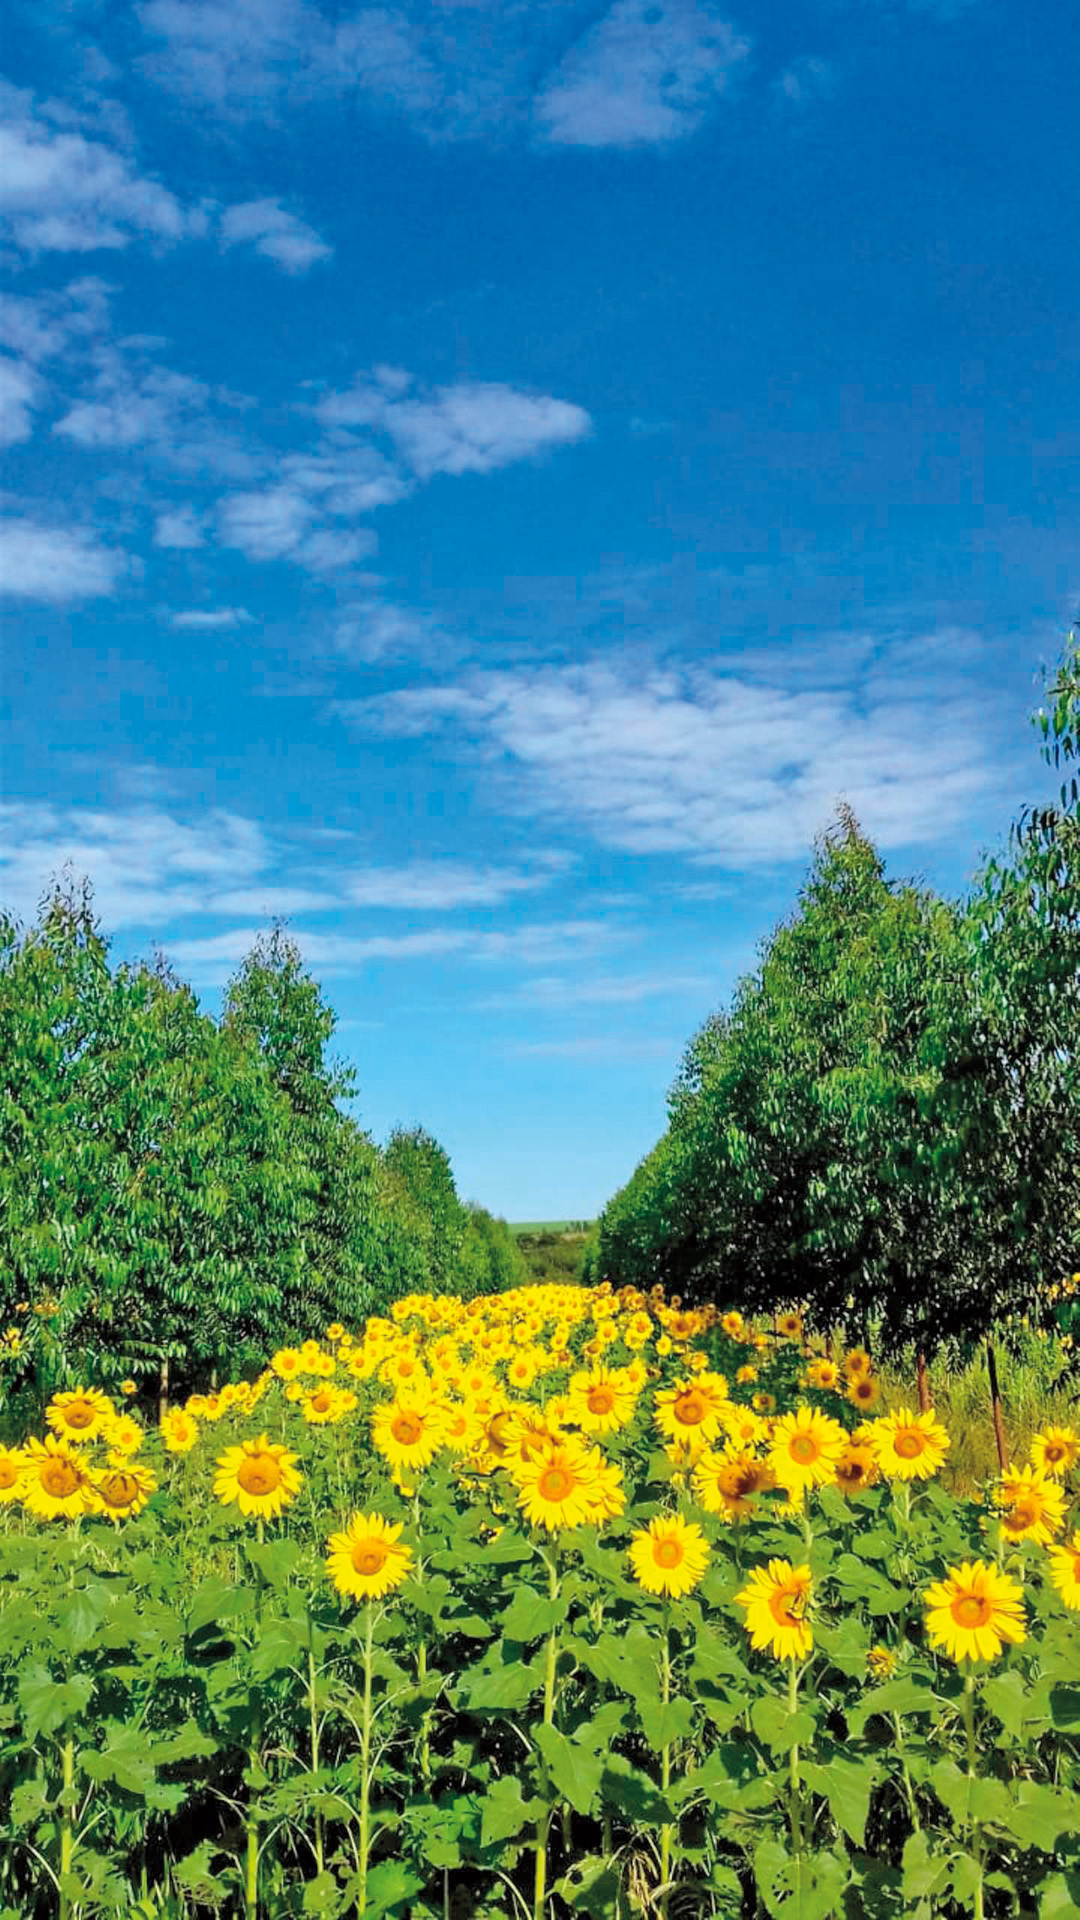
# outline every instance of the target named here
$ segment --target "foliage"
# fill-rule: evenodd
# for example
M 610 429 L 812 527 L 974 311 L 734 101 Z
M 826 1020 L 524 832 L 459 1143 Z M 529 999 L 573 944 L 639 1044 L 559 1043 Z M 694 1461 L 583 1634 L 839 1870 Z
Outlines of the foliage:
M 35 1520 L 22 1498 L 0 1508 L 0 1920 L 88 1920 L 122 1914 L 161 1920 L 284 1920 L 284 1916 L 708 1914 L 806 1920 L 1069 1914 L 1080 1899 L 1080 1621 L 1072 1587 L 1022 1517 L 1010 1536 L 991 1501 L 953 1500 L 931 1478 L 879 1480 L 847 1495 L 827 1483 L 799 1501 L 762 1483 L 742 1518 L 702 1505 L 687 1449 L 695 1393 L 724 1414 L 710 1444 L 722 1459 L 778 1460 L 785 1405 L 847 1433 L 864 1417 L 844 1396 L 862 1361 L 832 1367 L 791 1338 L 601 1289 L 527 1289 L 474 1303 L 414 1296 L 362 1332 L 275 1354 L 272 1372 L 190 1407 L 201 1429 L 190 1452 L 166 1454 L 153 1434 L 128 1458 L 147 1461 L 162 1484 L 132 1517 Z M 606 1518 L 562 1526 L 529 1525 L 522 1507 L 530 1448 L 570 1446 L 614 1382 L 622 1413 L 599 1441 L 610 1483 Z M 1013 1593 L 1011 1643 L 990 1658 L 954 1660 L 936 1644 L 931 1588 L 979 1560 Z M 278 1520 L 239 1514 L 215 1459 L 264 1431 L 297 1454 L 303 1484 Z M 478 1424 L 467 1452 L 443 1442 L 428 1466 L 394 1471 L 368 1438 L 374 1409 L 386 1403 L 444 1417 L 463 1407 Z M 785 1566 L 801 1599 L 785 1628 L 796 1656 L 753 1650 L 747 1627 L 781 1618 L 749 1595 L 780 1593 Z M 354 1516 L 361 1539 L 383 1515 L 398 1531 L 392 1557 L 327 1558 L 328 1540 Z M 321 1391 L 345 1379 L 360 1399 L 327 1425 L 311 1425 L 306 1411 Z M 695 1540 L 673 1598 L 647 1545 Z M 777 1419 L 747 1440 L 763 1392 L 777 1399 Z M 116 1429 L 78 1450 L 95 1470 Z M 513 1386 L 523 1356 L 536 1364 L 530 1387 Z
M 764 946 L 758 968 L 692 1040 L 670 1097 L 668 1131 L 603 1213 L 589 1274 L 645 1288 L 658 1282 L 698 1300 L 737 1293 L 757 1309 L 803 1299 L 818 1326 L 855 1316 L 891 1351 L 982 1335 L 1007 1316 L 1040 1311 L 1042 1279 L 1072 1269 L 1080 1239 L 1080 1047 L 1080 812 L 1075 775 L 1061 786 L 1059 807 L 1028 810 L 1012 834 L 1009 859 L 989 862 L 965 902 L 949 904 L 922 887 L 886 880 L 881 861 L 848 809 L 821 839 L 795 911 Z M 1080 655 L 1072 639 L 1039 722 L 1047 758 L 1062 766 L 1075 759 L 1080 722 Z

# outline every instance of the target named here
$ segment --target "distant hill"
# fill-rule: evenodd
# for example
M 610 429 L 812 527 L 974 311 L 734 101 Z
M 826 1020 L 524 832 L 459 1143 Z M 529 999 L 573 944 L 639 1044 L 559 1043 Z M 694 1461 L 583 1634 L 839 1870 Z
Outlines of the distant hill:
M 526 1263 L 533 1284 L 549 1283 L 564 1284 L 575 1281 L 580 1277 L 585 1250 L 593 1223 L 582 1219 L 544 1222 L 510 1223 L 510 1230 Z

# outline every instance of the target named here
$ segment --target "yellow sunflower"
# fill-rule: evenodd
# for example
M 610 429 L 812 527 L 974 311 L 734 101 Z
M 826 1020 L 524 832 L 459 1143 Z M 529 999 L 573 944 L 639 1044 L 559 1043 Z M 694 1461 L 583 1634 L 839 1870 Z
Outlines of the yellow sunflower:
M 850 1381 L 870 1373 L 872 1369 L 872 1362 L 869 1354 L 864 1348 L 856 1347 L 846 1354 L 842 1363 L 842 1371 Z
M 401 1584 L 410 1573 L 413 1557 L 412 1548 L 400 1543 L 403 1523 L 393 1524 L 378 1515 L 354 1514 L 344 1532 L 331 1535 L 325 1564 L 329 1577 L 340 1594 L 357 1599 L 378 1599 Z
M 186 1453 L 194 1447 L 199 1435 L 198 1423 L 187 1410 L 175 1409 L 166 1413 L 161 1422 L 160 1430 L 163 1443 L 167 1451 L 175 1453 Z
M 904 1407 L 893 1414 L 879 1418 L 869 1427 L 879 1469 L 886 1477 L 905 1480 L 930 1478 L 938 1471 L 951 1444 L 948 1433 L 930 1410 L 916 1415 L 910 1408 Z
M 57 1435 L 71 1443 L 82 1444 L 95 1440 L 115 1414 L 114 1404 L 101 1390 L 90 1387 L 56 1394 L 49 1403 L 45 1416 L 47 1424 Z
M 92 1494 L 90 1474 L 83 1458 L 66 1443 L 50 1432 L 43 1443 L 33 1437 L 26 1442 L 20 1496 L 27 1509 L 41 1519 L 75 1518 L 88 1510 Z
M 278 1517 L 299 1490 L 303 1479 L 296 1466 L 298 1456 L 279 1444 L 272 1443 L 264 1432 L 260 1437 L 226 1449 L 216 1462 L 214 1493 L 225 1504 L 236 1503 L 244 1516 L 264 1518 Z
M 92 1509 L 118 1524 L 124 1519 L 136 1515 L 144 1509 L 157 1486 L 157 1481 L 153 1472 L 147 1467 L 129 1460 L 93 1476 Z
M 590 1520 L 597 1525 L 611 1519 L 618 1518 L 625 1511 L 626 1499 L 622 1470 L 617 1463 L 606 1461 L 599 1448 L 593 1447 L 587 1457 L 587 1464 L 591 1467 L 594 1477 L 594 1489 L 590 1504 Z
M 1067 1608 L 1080 1611 L 1080 1530 L 1076 1530 L 1068 1544 L 1051 1548 L 1048 1555 L 1051 1569 L 1051 1581 Z
M 307 1424 L 323 1425 L 336 1423 L 349 1409 L 349 1402 L 355 1407 L 356 1401 L 355 1395 L 345 1393 L 329 1384 L 324 1384 L 305 1394 L 301 1404 L 304 1419 Z
M 951 1568 L 945 1580 L 931 1585 L 924 1595 L 930 1644 L 944 1651 L 953 1661 L 995 1659 L 1001 1652 L 1004 1644 L 1019 1644 L 1027 1637 L 1022 1588 L 995 1567 L 978 1561 Z
M 580 1442 L 569 1436 L 545 1447 L 540 1453 L 529 1459 L 514 1459 L 508 1466 L 518 1494 L 518 1503 L 531 1523 L 554 1531 L 591 1522 L 598 1491 L 595 1465 Z
M 721 1375 L 704 1373 L 694 1378 L 685 1378 L 657 1394 L 654 1403 L 654 1421 L 668 1440 L 685 1440 L 689 1435 L 707 1443 L 715 1438 L 721 1427 L 724 1408 L 728 1400 L 727 1384 Z
M 818 1390 L 832 1390 L 837 1387 L 840 1377 L 840 1371 L 835 1362 L 827 1358 L 818 1358 L 811 1362 L 807 1369 L 807 1383 Z
M 1026 1538 L 1045 1545 L 1063 1528 L 1065 1517 L 1065 1496 L 1063 1490 L 1053 1481 L 1032 1467 L 1021 1470 L 1009 1470 L 1000 1480 L 994 1494 L 994 1503 L 1000 1513 L 1002 1531 L 1013 1541 Z
M 598 1364 L 588 1371 L 575 1374 L 570 1381 L 568 1396 L 570 1421 L 586 1432 L 600 1435 L 622 1429 L 633 1417 L 638 1398 L 620 1371 Z
M 131 1415 L 119 1414 L 104 1428 L 103 1437 L 112 1453 L 123 1456 L 128 1456 L 137 1452 L 141 1446 L 144 1436 L 143 1428 Z
M 804 1659 L 812 1649 L 813 1637 L 806 1615 L 812 1591 L 812 1576 L 808 1565 L 794 1566 L 786 1560 L 775 1559 L 753 1571 L 747 1585 L 736 1597 L 736 1602 L 746 1613 L 745 1625 L 754 1649 L 770 1651 L 778 1660 Z
M 755 1383 L 759 1376 L 759 1370 L 754 1364 L 744 1364 L 738 1368 L 735 1374 L 735 1380 L 737 1385 L 745 1385 Z
M 875 1407 L 880 1397 L 880 1385 L 877 1379 L 869 1373 L 857 1374 L 850 1379 L 846 1392 L 846 1397 L 850 1404 L 862 1410 L 869 1410 Z
M 692 1483 L 695 1496 L 706 1511 L 729 1521 L 740 1521 L 751 1517 L 756 1510 L 756 1497 L 776 1486 L 773 1472 L 766 1462 L 743 1453 L 728 1457 L 711 1451 L 700 1456 L 694 1466 Z
M 869 1440 L 853 1434 L 849 1439 L 835 1466 L 835 1484 L 849 1498 L 863 1492 L 877 1482 L 879 1474 L 875 1451 Z
M 134 1395 L 138 1392 L 137 1382 L 129 1378 L 121 1382 L 120 1387 L 120 1392 L 126 1397 L 130 1397 Z
M 377 1405 L 372 1416 L 372 1436 L 374 1445 L 395 1472 L 422 1469 L 428 1465 L 444 1443 L 445 1417 L 440 1403 L 423 1393 L 401 1394 L 392 1401 Z
M 0 1505 L 16 1502 L 21 1496 L 21 1483 L 26 1464 L 26 1455 L 22 1448 L 10 1448 L 0 1445 Z
M 636 1530 L 631 1537 L 629 1555 L 634 1575 L 639 1585 L 647 1592 L 679 1598 L 692 1591 L 701 1581 L 709 1561 L 709 1548 L 700 1527 L 685 1521 L 677 1515 L 655 1517 L 646 1528 Z
M 803 1323 L 801 1314 L 796 1311 L 789 1311 L 779 1315 L 777 1322 L 777 1332 L 783 1337 L 790 1340 L 801 1340 L 803 1331 Z
M 816 1409 L 801 1405 L 792 1413 L 784 1416 L 776 1423 L 768 1458 L 777 1483 L 795 1499 L 800 1498 L 808 1488 L 827 1484 L 835 1480 L 835 1469 L 847 1443 L 847 1435 L 839 1423 Z
M 270 1366 L 276 1376 L 286 1382 L 299 1376 L 304 1370 L 304 1363 L 300 1353 L 296 1348 L 286 1347 L 277 1351 L 271 1359 Z
M 867 1667 L 872 1679 L 879 1682 L 890 1679 L 896 1671 L 898 1663 L 897 1655 L 883 1644 L 879 1643 L 869 1649 L 867 1656 Z
M 720 1323 L 722 1329 L 727 1336 L 733 1340 L 740 1341 L 745 1337 L 746 1328 L 742 1314 L 736 1310 L 730 1310 L 721 1316 Z
M 1031 1445 L 1032 1464 L 1044 1474 L 1056 1478 L 1063 1478 L 1075 1468 L 1080 1457 L 1080 1436 L 1073 1427 L 1046 1427 L 1034 1436 Z

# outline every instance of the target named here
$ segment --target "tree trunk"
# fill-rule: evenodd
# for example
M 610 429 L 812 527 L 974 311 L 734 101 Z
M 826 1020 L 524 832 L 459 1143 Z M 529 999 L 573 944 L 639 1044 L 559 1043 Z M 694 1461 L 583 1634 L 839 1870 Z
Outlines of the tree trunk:
M 991 1340 L 987 1338 L 986 1349 L 994 1430 L 1000 1473 L 1005 1474 L 1008 1461 L 1007 1446 L 1003 1418 L 1003 1413 L 994 1348 Z
M 159 1421 L 164 1418 L 168 1410 L 169 1378 L 169 1361 L 167 1355 L 161 1362 L 159 1378 Z
M 925 1350 L 920 1347 L 917 1354 L 917 1386 L 918 1406 L 921 1414 L 931 1410 L 931 1397 L 928 1371 Z

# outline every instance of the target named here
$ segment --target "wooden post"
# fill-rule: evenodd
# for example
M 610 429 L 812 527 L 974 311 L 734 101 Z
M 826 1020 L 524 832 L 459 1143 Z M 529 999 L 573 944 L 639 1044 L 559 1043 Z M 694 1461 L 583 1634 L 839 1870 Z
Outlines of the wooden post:
M 1001 1400 L 994 1348 L 991 1339 L 987 1336 L 986 1349 L 994 1429 L 1000 1473 L 1005 1474 L 1008 1461 Z
M 918 1405 L 920 1413 L 925 1413 L 931 1410 L 931 1398 L 927 1363 L 924 1349 L 920 1347 L 917 1353 L 917 1389 Z

